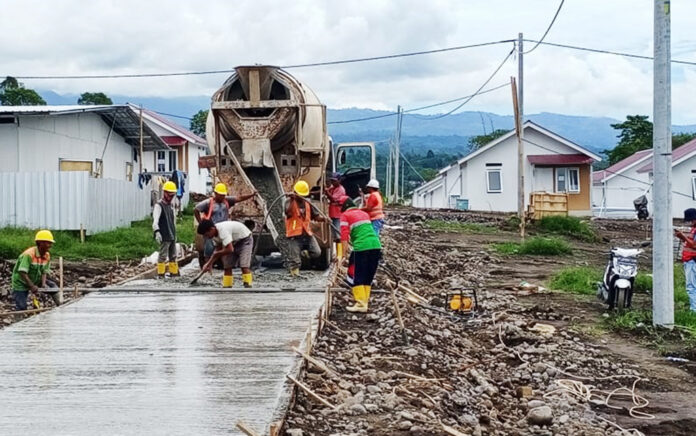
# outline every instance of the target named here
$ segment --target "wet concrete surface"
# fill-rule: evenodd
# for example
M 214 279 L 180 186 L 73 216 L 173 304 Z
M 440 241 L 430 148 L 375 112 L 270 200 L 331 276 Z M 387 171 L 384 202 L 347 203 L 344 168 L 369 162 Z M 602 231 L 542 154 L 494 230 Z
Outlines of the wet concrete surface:
M 102 434 L 125 435 L 200 435 L 241 434 L 234 425 L 240 418 L 260 432 L 266 431 L 282 395 L 285 376 L 298 362 L 289 347 L 300 343 L 323 300 L 323 294 L 289 292 L 266 294 L 214 294 L 196 293 L 174 294 L 90 294 L 74 304 L 30 318 L 0 331 L 0 435 L 89 435 Z

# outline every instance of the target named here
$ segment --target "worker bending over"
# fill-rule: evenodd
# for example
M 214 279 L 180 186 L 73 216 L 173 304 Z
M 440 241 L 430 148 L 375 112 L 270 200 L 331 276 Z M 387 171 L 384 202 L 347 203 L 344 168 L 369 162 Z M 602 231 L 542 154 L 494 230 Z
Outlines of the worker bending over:
M 223 288 L 229 288 L 233 286 L 234 280 L 232 270 L 238 263 L 242 273 L 242 280 L 245 288 L 252 288 L 251 260 L 253 249 L 253 239 L 252 232 L 256 223 L 252 220 L 248 220 L 243 224 L 237 221 L 224 221 L 216 224 L 211 220 L 203 220 L 198 227 L 198 233 L 208 238 L 214 242 L 216 248 L 211 257 L 202 267 L 202 271 L 210 271 L 217 260 L 222 259 L 224 271 L 222 281 Z
M 331 232 L 333 240 L 336 245 L 336 254 L 338 259 L 342 259 L 343 255 L 340 232 L 341 200 L 346 194 L 345 188 L 342 186 L 339 173 L 336 172 L 331 175 L 330 184 L 325 190 L 329 203 L 329 217 L 331 220 Z
M 289 194 L 289 200 L 286 205 L 286 236 L 289 242 L 288 246 L 289 250 L 287 262 L 288 267 L 292 276 L 299 276 L 299 272 L 301 264 L 301 257 L 316 259 L 321 255 L 321 249 L 311 229 L 311 221 L 324 221 L 314 206 L 305 199 L 310 193 L 308 182 L 301 180 L 294 184 L 294 193 Z
M 13 269 L 11 277 L 11 284 L 15 305 L 15 309 L 19 311 L 27 310 L 27 298 L 30 292 L 35 302 L 40 288 L 47 288 L 47 276 L 50 271 L 50 250 L 54 242 L 53 236 L 51 232 L 47 230 L 39 230 L 35 236 L 35 246 L 27 249 L 20 255 Z
M 177 191 L 176 185 L 173 182 L 169 181 L 163 185 L 163 198 L 153 207 L 153 223 L 152 225 L 154 238 L 160 244 L 158 261 L 157 266 L 157 273 L 159 278 L 165 277 L 166 266 L 165 261 L 169 261 L 169 270 L 170 276 L 180 276 L 176 257 L 176 226 L 174 208 L 173 210 L 172 201 Z
M 367 213 L 377 236 L 379 236 L 383 227 L 384 223 L 383 200 L 380 192 L 379 191 L 379 181 L 375 179 L 371 179 L 366 186 L 367 196 L 364 197 L 363 206 L 361 209 Z
M 376 273 L 381 255 L 381 244 L 368 215 L 365 211 L 358 209 L 350 198 L 344 197 L 342 201 L 341 232 L 341 239 L 343 244 L 350 242 L 353 248 L 351 255 L 354 266 L 353 284 L 352 291 L 356 304 L 345 309 L 350 312 L 367 312 L 372 282 Z
M 691 226 L 689 233 L 686 235 L 680 231 L 675 229 L 675 236 L 683 242 L 682 259 L 685 275 L 686 289 L 690 302 L 690 310 L 696 313 L 696 209 L 691 208 L 684 210 L 684 221 Z
M 195 221 L 199 223 L 204 220 L 210 220 L 215 223 L 230 220 L 230 209 L 237 203 L 245 201 L 255 197 L 257 193 L 256 191 L 248 195 L 234 196 L 228 196 L 227 186 L 223 183 L 219 183 L 215 185 L 213 197 L 209 198 L 198 203 L 194 209 Z M 211 257 L 215 247 L 212 240 L 205 238 L 204 257 L 206 260 Z

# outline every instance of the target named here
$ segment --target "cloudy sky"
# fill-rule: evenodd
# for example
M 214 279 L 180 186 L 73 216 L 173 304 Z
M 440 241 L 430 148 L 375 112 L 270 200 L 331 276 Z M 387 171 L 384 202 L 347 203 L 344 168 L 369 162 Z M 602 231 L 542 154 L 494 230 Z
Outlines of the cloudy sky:
M 217 0 L 197 1 L 149 0 L 90 1 L 74 0 L 2 0 L 0 16 L 0 76 L 143 73 L 213 70 L 255 63 L 286 65 L 393 54 L 512 39 L 521 31 L 528 40 L 542 36 L 558 6 L 559 0 L 407 0 L 325 1 Z M 475 91 L 502 61 L 513 45 L 506 44 L 412 57 L 325 67 L 293 69 L 292 73 L 313 88 L 323 102 L 333 108 L 355 107 L 393 110 L 398 104 L 411 108 L 467 95 Z M 525 113 L 548 112 L 621 118 L 630 113 L 650 114 L 652 110 L 652 62 L 543 46 L 525 56 Z M 567 0 L 546 41 L 652 56 L 652 0 Z M 226 78 L 219 75 L 160 78 L 93 80 L 23 80 L 28 87 L 75 94 L 88 90 L 133 96 L 181 96 L 210 95 Z M 696 1 L 672 0 L 672 58 L 696 62 Z M 682 124 L 696 124 L 696 66 L 673 66 L 673 121 Z M 511 114 L 510 90 L 505 88 L 473 100 L 461 110 L 479 110 Z M 507 82 L 518 69 L 514 55 L 490 83 L 490 87 Z M 452 109 L 452 104 L 433 111 Z

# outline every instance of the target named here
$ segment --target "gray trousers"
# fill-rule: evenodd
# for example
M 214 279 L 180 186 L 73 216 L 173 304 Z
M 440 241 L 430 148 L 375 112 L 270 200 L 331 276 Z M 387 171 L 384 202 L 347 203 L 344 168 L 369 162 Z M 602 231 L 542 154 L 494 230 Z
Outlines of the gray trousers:
M 315 237 L 304 234 L 300 236 L 288 238 L 289 255 L 287 261 L 287 267 L 291 269 L 299 268 L 301 265 L 301 259 L 300 255 L 302 250 L 308 250 L 311 259 L 318 258 L 321 254 L 321 249 Z
M 167 261 L 167 260 L 172 261 L 176 261 L 176 241 L 162 241 L 160 244 L 158 260 L 158 263 L 163 263 Z

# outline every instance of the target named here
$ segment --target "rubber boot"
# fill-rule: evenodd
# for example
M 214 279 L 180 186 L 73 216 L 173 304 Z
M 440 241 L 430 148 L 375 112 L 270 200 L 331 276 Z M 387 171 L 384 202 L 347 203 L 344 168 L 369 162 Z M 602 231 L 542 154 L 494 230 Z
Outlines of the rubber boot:
M 226 276 L 228 275 L 223 275 L 222 280 L 222 287 L 225 288 L 231 288 L 233 285 L 234 281 L 234 277 L 232 275 Z
M 174 262 L 169 262 L 168 268 L 170 275 L 171 276 L 178 277 L 180 276 L 178 264 L 176 261 L 172 261 Z
M 366 305 L 364 304 L 366 291 L 364 285 L 354 286 L 352 289 L 353 296 L 356 302 L 353 306 L 346 307 L 347 312 L 352 312 L 365 313 L 368 309 Z
M 336 245 L 336 254 L 337 258 L 339 261 L 343 259 L 343 246 L 341 242 L 337 242 Z
M 157 264 L 157 272 L 158 278 L 164 278 L 166 269 L 166 264 L 162 262 L 158 263 Z
M 290 271 L 290 275 L 293 277 L 299 277 L 300 273 L 300 269 L 298 268 L 292 268 Z
M 242 274 L 242 280 L 245 288 L 252 288 L 252 284 L 253 278 L 252 273 L 248 273 L 246 274 Z
M 364 294 L 364 298 L 363 303 L 366 308 L 370 307 L 369 306 L 369 302 L 371 291 L 372 286 L 364 286 L 365 291 Z

